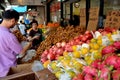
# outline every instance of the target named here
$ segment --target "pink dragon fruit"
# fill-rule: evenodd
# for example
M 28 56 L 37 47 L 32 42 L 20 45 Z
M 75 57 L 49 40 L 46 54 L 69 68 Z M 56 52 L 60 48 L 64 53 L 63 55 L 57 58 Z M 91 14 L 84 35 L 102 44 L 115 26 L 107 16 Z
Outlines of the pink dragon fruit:
M 113 56 L 109 56 L 108 59 L 107 57 L 105 61 L 107 65 L 111 65 L 115 68 L 119 68 L 119 64 L 117 62 L 118 57 L 115 55 L 111 55 Z
M 119 69 L 114 71 L 113 70 L 112 76 L 113 80 L 120 80 L 120 70 Z
M 102 68 L 101 70 L 100 79 L 106 80 L 110 80 L 110 70 L 107 68 Z
M 101 60 L 96 60 L 92 62 L 91 66 L 94 68 L 98 69 L 98 68 L 101 64 Z
M 105 61 L 103 61 L 98 67 L 99 70 L 101 70 L 101 69 L 106 67 Z
M 83 67 L 83 71 L 85 74 L 89 74 L 93 76 L 97 76 L 97 72 L 98 74 L 97 69 L 93 68 L 89 66 L 85 66 Z
M 115 50 L 114 46 L 110 45 L 111 46 L 105 46 L 107 47 L 103 48 L 102 53 L 103 55 L 111 53 L 114 53 L 115 51 Z
M 120 68 L 120 57 L 118 57 L 117 60 L 118 68 Z
M 120 41 L 116 41 L 116 43 L 115 41 L 113 45 L 116 49 L 120 49 Z
M 84 77 L 84 80 L 93 80 L 93 79 L 92 75 L 88 74 L 87 73 Z

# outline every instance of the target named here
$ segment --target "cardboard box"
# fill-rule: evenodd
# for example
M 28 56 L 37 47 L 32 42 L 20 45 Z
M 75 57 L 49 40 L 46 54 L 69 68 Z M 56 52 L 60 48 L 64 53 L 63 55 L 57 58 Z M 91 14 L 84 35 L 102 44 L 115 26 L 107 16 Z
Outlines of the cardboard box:
M 86 17 L 80 17 L 80 26 L 86 27 Z
M 90 8 L 89 13 L 89 19 L 94 19 L 99 17 L 99 8 L 95 7 L 97 8 Z
M 42 70 L 37 72 L 35 72 L 35 74 L 39 80 L 58 80 L 53 73 L 52 73 L 47 69 Z
M 98 25 L 98 20 L 92 20 L 94 21 L 90 20 L 89 20 L 87 28 L 88 31 L 92 31 L 90 30 L 95 31 L 97 29 Z
M 86 9 L 85 8 L 81 8 L 80 11 L 80 17 L 86 17 Z
M 20 65 L 15 66 L 17 67 L 12 67 L 9 72 L 8 76 L 4 77 L 5 78 L 0 78 L 0 80 L 38 80 L 38 79 L 35 75 L 35 74 L 31 69 L 31 64 L 24 64 Z
M 37 72 L 33 72 L 31 69 L 32 64 L 21 64 L 23 65 L 19 65 L 16 67 L 12 67 L 10 70 L 9 75 L 3 78 L 0 78 L 0 80 L 58 80 L 53 73 L 51 73 L 48 69 L 44 69 Z

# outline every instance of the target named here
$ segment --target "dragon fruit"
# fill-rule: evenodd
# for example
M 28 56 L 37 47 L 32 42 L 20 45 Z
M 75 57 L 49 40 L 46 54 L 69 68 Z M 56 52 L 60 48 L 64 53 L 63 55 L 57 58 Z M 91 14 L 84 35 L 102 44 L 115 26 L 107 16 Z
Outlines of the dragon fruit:
M 93 79 L 92 75 L 88 74 L 87 73 L 84 77 L 84 80 L 93 80 Z
M 106 67 L 106 65 L 104 61 L 98 66 L 98 69 L 101 70 L 101 69 Z
M 118 56 L 114 55 L 111 55 L 113 56 L 109 56 L 108 59 L 107 57 L 105 61 L 107 65 L 113 65 L 114 68 L 119 68 L 119 64 L 117 62 Z
M 97 72 L 98 73 L 96 68 L 95 68 L 88 66 L 84 66 L 83 69 L 83 71 L 85 74 L 89 74 L 93 76 L 97 76 Z
M 107 47 L 103 48 L 102 53 L 103 55 L 111 53 L 114 53 L 115 51 L 115 50 L 114 46 L 110 45 L 111 46 L 105 46 Z
M 96 60 L 92 62 L 91 66 L 94 68 L 98 69 L 98 68 L 101 64 L 101 60 Z
M 107 68 L 102 68 L 101 70 L 100 79 L 106 80 L 110 80 L 110 70 L 106 67 Z
M 117 63 L 118 65 L 119 63 L 118 68 L 120 68 L 120 57 L 118 57 L 117 59 Z
M 115 41 L 113 45 L 116 49 L 120 49 L 120 41 L 116 41 L 116 43 Z
M 119 69 L 114 71 L 113 70 L 112 76 L 113 80 L 120 80 L 120 70 Z

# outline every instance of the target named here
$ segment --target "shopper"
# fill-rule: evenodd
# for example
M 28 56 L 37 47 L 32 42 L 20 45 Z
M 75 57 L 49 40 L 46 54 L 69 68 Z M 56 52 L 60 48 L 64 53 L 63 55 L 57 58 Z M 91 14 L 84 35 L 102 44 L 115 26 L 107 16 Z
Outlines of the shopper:
M 25 23 L 24 25 L 22 21 L 20 21 L 19 27 L 20 31 L 23 36 L 26 36 L 26 28 Z
M 32 21 L 31 24 L 32 28 L 29 33 L 28 36 L 28 40 L 31 41 L 32 41 L 32 48 L 35 49 L 37 48 L 42 40 L 42 30 L 38 28 L 38 22 L 36 21 Z
M 23 49 L 20 43 L 18 41 L 16 37 L 13 33 L 10 32 L 10 28 L 14 27 L 16 24 L 19 18 L 19 13 L 17 11 L 13 10 L 10 9 L 10 10 L 5 11 L 2 16 L 3 18 L 3 20 L 1 24 L 0 25 L 0 77 L 4 77 L 8 74 L 10 67 L 18 65 L 17 64 L 17 57 L 16 57 L 19 53 L 19 57 L 21 57 L 21 58 L 25 56 L 25 51 L 26 53 L 27 49 L 29 49 L 31 45 L 31 43 L 28 43 Z
M 18 23 L 16 23 L 14 27 L 10 28 L 10 31 L 13 32 L 19 31 Z
M 69 21 L 70 26 L 75 26 L 73 27 L 79 26 L 80 22 L 80 17 L 77 15 L 73 15 L 72 19 Z

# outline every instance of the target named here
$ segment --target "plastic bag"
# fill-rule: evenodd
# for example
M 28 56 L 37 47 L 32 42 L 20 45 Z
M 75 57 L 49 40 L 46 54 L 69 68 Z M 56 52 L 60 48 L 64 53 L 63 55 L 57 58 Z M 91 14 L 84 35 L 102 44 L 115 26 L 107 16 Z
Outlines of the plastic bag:
M 107 36 L 102 36 L 102 45 L 107 46 L 110 44 L 110 41 Z
M 22 41 L 21 43 L 22 47 L 24 47 L 30 42 L 25 41 Z
M 112 35 L 112 39 L 115 41 L 119 41 L 120 39 L 120 35 L 118 34 L 114 34 L 116 35 Z
M 32 71 L 35 72 L 39 71 L 44 69 L 44 68 L 41 62 L 39 61 L 34 61 L 33 65 L 32 66 Z
M 33 49 L 27 51 L 25 56 L 22 60 L 22 62 L 26 62 L 30 60 L 34 57 L 36 56 L 36 51 Z
M 61 75 L 59 80 L 71 80 L 70 75 L 66 73 L 65 73 Z

